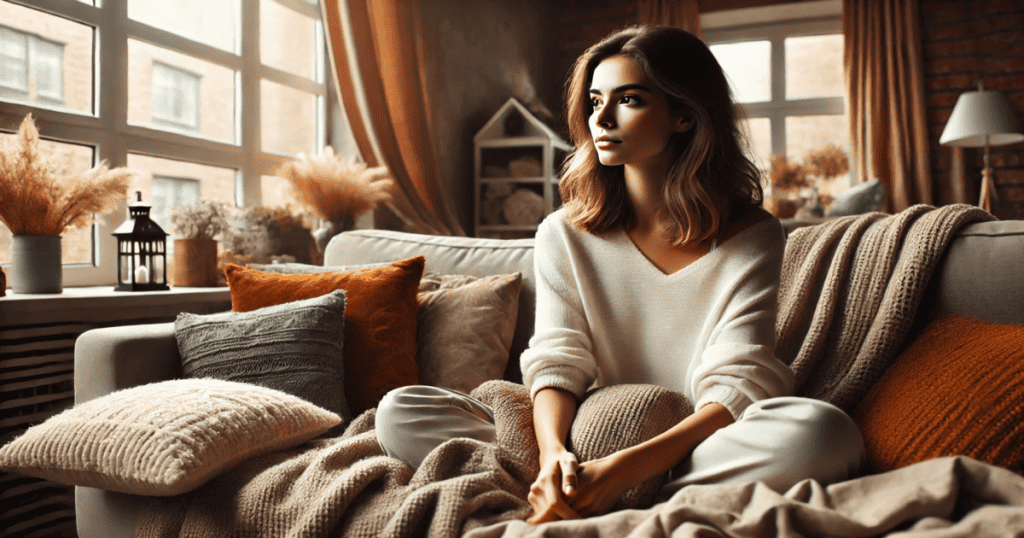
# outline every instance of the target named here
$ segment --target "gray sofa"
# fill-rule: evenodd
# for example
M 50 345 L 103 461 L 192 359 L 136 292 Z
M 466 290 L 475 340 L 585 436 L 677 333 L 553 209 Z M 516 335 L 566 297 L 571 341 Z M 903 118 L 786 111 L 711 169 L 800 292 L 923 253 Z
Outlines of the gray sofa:
M 996 221 L 965 226 L 956 236 L 942 261 L 914 323 L 919 328 L 938 315 L 958 314 L 996 323 L 1024 324 L 1024 221 Z M 325 265 L 350 265 L 392 261 L 423 254 L 427 261 L 426 271 L 483 276 L 521 271 L 524 277 L 519 306 L 519 316 L 505 379 L 521 382 L 517 359 L 533 331 L 534 309 L 533 240 L 502 240 L 428 236 L 381 230 L 358 230 L 341 234 L 331 241 L 325 253 Z M 77 341 L 75 348 L 75 402 L 83 402 L 122 388 L 179 377 L 182 370 L 172 323 L 98 329 L 84 333 Z M 76 512 L 78 532 L 81 538 L 109 538 L 134 535 L 135 514 L 144 498 L 79 486 L 76 490 Z

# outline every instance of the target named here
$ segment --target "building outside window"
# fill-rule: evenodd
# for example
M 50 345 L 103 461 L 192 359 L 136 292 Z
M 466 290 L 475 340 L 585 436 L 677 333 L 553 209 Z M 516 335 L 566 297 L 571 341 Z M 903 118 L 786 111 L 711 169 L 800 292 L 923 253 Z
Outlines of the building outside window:
M 154 60 L 152 67 L 152 117 L 154 123 L 173 128 L 179 128 L 189 130 L 197 130 L 200 124 L 199 111 L 199 101 L 201 76 Z
M 0 97 L 19 101 L 32 102 L 54 106 L 64 105 L 63 73 L 64 43 L 48 39 L 4 25 L 0 25 Z
M 126 166 L 136 171 L 124 204 L 139 190 L 156 215 L 168 214 L 175 203 L 195 198 L 221 201 L 235 206 L 263 204 L 264 194 L 282 190 L 274 174 L 279 166 L 299 153 L 316 154 L 327 144 L 328 92 L 325 37 L 316 0 L 121 0 L 108 2 L 49 0 L 0 0 L 0 119 L 8 130 L 30 112 L 37 121 L 45 152 L 58 158 L 72 154 L 75 167 L 85 170 L 105 160 L 110 167 Z M 104 217 L 101 225 L 63 235 L 64 286 L 114 284 L 116 247 L 111 234 L 127 215 L 117 211 Z M 10 232 L 0 223 L 0 264 L 11 263 Z M 288 201 L 275 197 L 265 203 L 274 207 Z M 14 137 L 13 131 L 0 131 L 0 138 Z
M 841 32 L 841 17 L 836 14 L 812 19 L 762 22 L 747 20 L 743 25 L 714 27 L 703 31 L 703 37 L 729 77 L 734 97 L 743 109 L 744 124 L 752 146 L 753 160 L 763 170 L 767 172 L 772 155 L 785 156 L 789 161 L 802 162 L 806 153 L 832 143 L 842 148 L 851 156 L 843 68 L 843 36 Z M 849 186 L 848 174 L 820 187 L 824 194 L 835 194 Z

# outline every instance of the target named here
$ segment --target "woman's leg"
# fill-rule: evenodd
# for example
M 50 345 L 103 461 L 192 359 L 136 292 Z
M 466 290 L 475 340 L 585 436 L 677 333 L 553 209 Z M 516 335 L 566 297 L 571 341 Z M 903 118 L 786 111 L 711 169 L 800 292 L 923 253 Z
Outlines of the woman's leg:
M 388 456 L 398 458 L 416 469 L 433 449 L 446 441 L 456 438 L 469 438 L 491 443 L 495 442 L 495 428 L 493 410 L 481 401 L 456 391 L 425 385 L 413 385 L 392 390 L 385 395 L 377 407 L 375 425 L 378 442 Z
M 737 421 L 721 429 L 695 448 L 690 457 L 676 468 L 662 493 L 667 497 L 688 484 L 732 484 L 761 481 L 780 494 L 802 480 L 812 478 L 825 485 L 856 477 L 866 454 L 860 432 L 850 417 L 835 406 L 818 400 L 794 397 L 780 397 L 761 401 L 749 406 Z

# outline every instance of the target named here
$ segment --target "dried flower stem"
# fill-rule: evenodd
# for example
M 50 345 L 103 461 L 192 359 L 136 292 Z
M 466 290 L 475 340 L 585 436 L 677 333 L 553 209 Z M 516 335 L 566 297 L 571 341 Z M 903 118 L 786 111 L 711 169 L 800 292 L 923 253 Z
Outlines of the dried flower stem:
M 72 172 L 69 159 L 58 169 L 38 152 L 39 138 L 32 116 L 28 115 L 22 122 L 15 141 L 4 141 L 0 151 L 0 219 L 14 235 L 61 235 L 67 228 L 80 228 L 99 221 L 94 215 L 108 212 L 125 199 L 132 172 L 125 168 L 108 169 L 105 162 L 85 172 Z
M 382 203 L 389 203 L 394 199 L 390 191 L 394 186 L 394 181 L 385 167 L 368 168 L 362 163 L 357 163 L 354 159 L 344 160 L 335 157 L 331 147 L 326 147 L 323 156 L 311 156 L 301 155 L 296 159 L 283 165 L 276 174 L 290 183 L 294 196 L 304 207 L 322 219 L 336 221 L 355 218 Z

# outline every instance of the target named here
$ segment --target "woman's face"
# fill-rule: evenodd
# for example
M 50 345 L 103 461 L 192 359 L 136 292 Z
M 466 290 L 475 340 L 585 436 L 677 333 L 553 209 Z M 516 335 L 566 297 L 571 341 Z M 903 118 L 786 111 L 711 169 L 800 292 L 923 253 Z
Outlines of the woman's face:
M 691 125 L 681 117 L 673 117 L 666 95 L 626 56 L 618 55 L 603 59 L 595 69 L 589 91 L 593 110 L 588 122 L 599 160 L 603 165 L 612 166 L 631 164 L 641 165 L 646 161 L 663 158 L 673 133 L 685 131 Z

